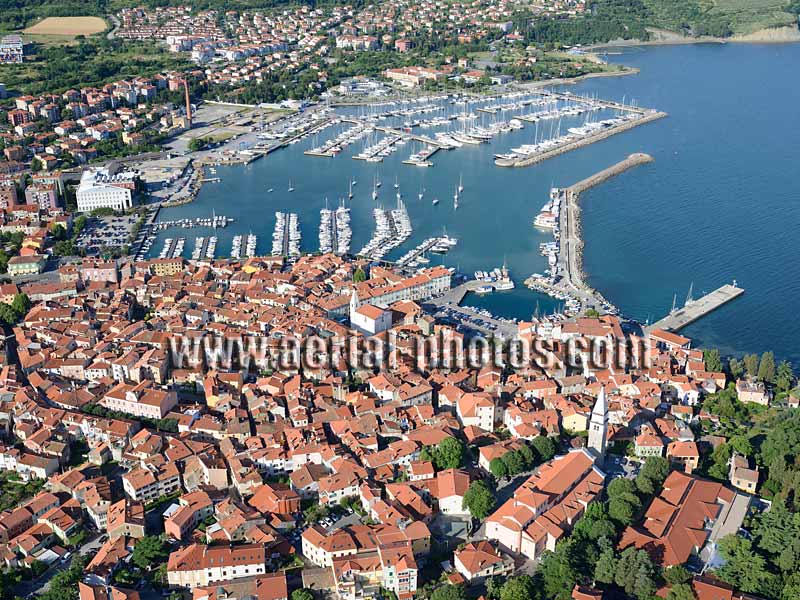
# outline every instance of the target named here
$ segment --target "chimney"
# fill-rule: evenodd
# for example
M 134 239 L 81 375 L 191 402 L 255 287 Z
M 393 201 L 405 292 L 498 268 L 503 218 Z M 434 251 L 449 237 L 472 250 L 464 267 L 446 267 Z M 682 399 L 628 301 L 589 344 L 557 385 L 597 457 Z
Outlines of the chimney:
M 192 126 L 192 113 L 187 80 L 184 78 L 183 83 L 185 95 L 186 113 L 187 125 L 187 129 L 190 129 Z

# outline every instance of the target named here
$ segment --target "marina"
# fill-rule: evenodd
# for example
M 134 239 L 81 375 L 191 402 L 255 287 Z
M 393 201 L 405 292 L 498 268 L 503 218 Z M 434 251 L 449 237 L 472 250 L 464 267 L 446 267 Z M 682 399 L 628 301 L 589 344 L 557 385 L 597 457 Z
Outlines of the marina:
M 341 255 L 349 253 L 352 234 L 350 227 L 350 209 L 345 207 L 342 203 L 336 210 L 325 208 L 320 211 L 320 219 L 319 238 L 320 250 L 323 254 L 332 252 Z
M 383 259 L 390 251 L 399 246 L 411 236 L 412 230 L 411 222 L 404 202 L 397 192 L 397 207 L 393 209 L 374 208 L 373 212 L 375 223 L 374 235 L 365 246 L 357 254 L 375 260 Z
M 526 280 L 526 285 L 531 289 L 545 293 L 565 302 L 567 313 L 577 313 L 592 309 L 605 313 L 617 313 L 618 309 L 585 281 L 582 258 L 583 242 L 581 232 L 579 198 L 581 193 L 636 166 L 652 162 L 653 158 L 647 154 L 637 153 L 565 189 L 552 188 L 549 199 L 534 220 L 533 227 L 552 230 L 555 242 L 540 244 L 540 251 L 548 258 L 548 267 L 543 274 L 535 273 Z
M 399 258 L 396 262 L 397 266 L 403 268 L 412 268 L 426 265 L 431 261 L 426 257 L 426 253 L 445 254 L 449 252 L 453 247 L 457 245 L 458 240 L 449 236 L 446 233 L 441 236 L 426 239 L 416 247 Z
M 242 255 L 242 251 L 243 235 L 238 235 L 233 238 L 231 254 L 231 258 L 236 259 L 240 259 Z
M 272 255 L 277 257 L 281 255 L 294 258 L 300 255 L 301 232 L 299 226 L 299 219 L 297 213 L 286 213 L 278 211 L 275 214 L 276 221 L 272 239 Z M 248 238 L 248 248 L 250 248 L 250 241 Z M 253 242 L 253 247 L 255 246 L 255 242 Z
M 354 125 L 334 122 L 254 164 L 217 166 L 222 182 L 203 187 L 193 204 L 162 210 L 158 220 L 207 217 L 215 210 L 235 219 L 235 224 L 218 230 L 198 228 L 196 235 L 216 235 L 227 253 L 235 235 L 258 234 L 260 254 L 269 254 L 274 219 L 262 217 L 278 211 L 298 213 L 303 237 L 314 241 L 306 250 L 318 250 L 318 229 L 326 195 L 334 209 L 337 197 L 346 197 L 348 178 L 360 180 L 349 202 L 353 253 L 363 248 L 375 233 L 374 207 L 394 203 L 393 182 L 398 179 L 414 231 L 408 239 L 383 257 L 394 262 L 426 239 L 440 235 L 443 227 L 460 241 L 447 255 L 425 254 L 431 265 L 445 264 L 465 274 L 501 265 L 506 255 L 511 274 L 519 277 L 515 290 L 483 295 L 468 293 L 462 304 L 521 319 L 567 310 L 566 300 L 520 284 L 532 272 L 548 277 L 549 259 L 541 244 L 554 242 L 553 230 L 531 227 L 553 186 L 562 187 L 586 177 L 641 148 L 657 158 L 658 165 L 631 173 L 581 194 L 586 283 L 618 307 L 623 314 L 644 322 L 667 314 L 674 289 L 686 288 L 691 278 L 706 289 L 715 289 L 736 274 L 748 291 L 731 305 L 685 327 L 688 336 L 717 345 L 760 348 L 762 330 L 781 340 L 783 352 L 796 357 L 789 339 L 760 317 L 756 305 L 781 305 L 777 296 L 762 294 L 770 285 L 769 267 L 750 268 L 738 248 L 735 271 L 720 255 L 719 227 L 736 228 L 747 244 L 746 256 L 775 255 L 783 265 L 792 263 L 785 255 L 791 244 L 784 239 L 779 243 L 766 223 L 795 215 L 791 198 L 766 185 L 733 176 L 723 165 L 753 161 L 765 164 L 770 178 L 785 186 L 786 153 L 768 144 L 769 162 L 738 144 L 738 139 L 758 140 L 750 114 L 726 98 L 725 111 L 735 111 L 740 128 L 729 135 L 730 145 L 717 143 L 727 129 L 716 129 L 712 139 L 698 124 L 698 118 L 721 127 L 717 113 L 698 108 L 698 102 L 713 102 L 702 80 L 728 81 L 728 69 L 714 56 L 708 58 L 717 70 L 711 75 L 692 69 L 676 74 L 668 66 L 704 51 L 706 47 L 664 47 L 624 53 L 617 59 L 642 70 L 636 77 L 587 79 L 574 85 L 548 88 L 554 93 L 585 100 L 612 99 L 628 107 L 655 106 L 670 116 L 552 157 L 526 169 L 502 169 L 494 164 L 494 156 L 535 141 L 537 126 L 540 138 L 558 133 L 558 118 L 531 123 L 518 117 L 549 108 L 547 103 L 497 109 L 493 115 L 476 109 L 546 97 L 526 90 L 486 98 L 437 95 L 426 100 L 338 107 L 326 117 L 371 120 L 376 113 L 438 105 L 438 111 L 375 119 L 373 124 L 401 132 L 405 122 L 421 121 L 411 131 L 435 139 L 463 133 L 464 121 L 456 119 L 466 111 L 477 126 L 486 127 L 495 121 L 518 122 L 523 125 L 478 144 L 467 143 L 432 156 L 433 168 L 415 168 L 401 163 L 424 146 L 412 138 L 376 163 L 351 158 L 386 134 L 375 131 L 326 161 L 304 156 L 303 151 L 321 144 Z M 561 131 L 617 116 L 618 109 L 606 106 L 581 115 L 561 117 Z M 714 336 L 720 324 L 758 314 L 750 328 L 726 327 L 735 334 L 721 338 Z M 689 215 L 701 229 L 680 233 L 680 243 L 672 246 L 665 241 L 679 231 L 679 215 Z M 765 50 L 730 47 L 708 50 L 709 54 L 766 55 Z M 690 80 L 683 95 L 662 85 L 668 75 Z M 174 231 L 158 232 L 149 247 L 149 256 L 156 258 L 166 238 Z M 463 171 L 465 192 L 460 194 L 458 210 L 454 208 L 454 186 Z M 753 197 L 770 207 L 753 220 Z M 193 241 L 189 237 L 183 256 L 189 259 Z M 286 194 L 289 176 L 297 190 Z M 372 198 L 375 178 L 383 183 Z M 424 200 L 416 199 L 420 187 L 425 189 Z M 751 200 L 738 200 L 742 189 Z M 719 160 L 709 164 L 707 158 L 719 154 Z M 791 316 L 777 307 L 783 319 Z
M 190 219 L 164 220 L 155 222 L 152 227 L 153 232 L 163 231 L 173 227 L 188 229 L 200 227 L 222 228 L 234 222 L 233 218 L 223 216 L 214 214 L 211 218 L 198 217 Z

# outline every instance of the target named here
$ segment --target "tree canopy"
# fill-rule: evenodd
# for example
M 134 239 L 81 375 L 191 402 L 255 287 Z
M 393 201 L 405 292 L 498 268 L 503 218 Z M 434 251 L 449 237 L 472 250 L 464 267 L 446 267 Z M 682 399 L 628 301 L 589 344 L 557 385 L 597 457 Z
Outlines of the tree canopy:
M 495 504 L 495 498 L 493 493 L 484 481 L 480 480 L 476 480 L 471 483 L 463 499 L 463 507 L 468 509 L 473 517 L 480 519 L 485 519 L 493 511 Z

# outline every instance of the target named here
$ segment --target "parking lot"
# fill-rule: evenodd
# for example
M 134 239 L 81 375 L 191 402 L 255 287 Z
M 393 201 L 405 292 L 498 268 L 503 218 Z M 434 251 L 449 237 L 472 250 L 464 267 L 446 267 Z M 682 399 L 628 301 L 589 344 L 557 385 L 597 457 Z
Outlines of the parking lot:
M 299 522 L 298 526 L 289 533 L 288 539 L 293 546 L 300 551 L 301 548 L 301 537 L 303 532 L 310 526 L 314 524 L 319 525 L 329 532 L 348 526 L 362 524 L 362 517 L 351 509 L 336 505 L 331 507 L 329 516 L 312 523 Z
M 641 464 L 638 460 L 632 459 L 628 457 L 615 454 L 607 454 L 605 463 L 603 469 L 607 474 L 608 480 L 618 477 L 625 477 L 629 479 L 633 479 L 639 471 Z
M 88 217 L 85 227 L 76 240 L 77 246 L 85 250 L 87 255 L 92 256 L 100 254 L 103 250 L 114 248 L 121 248 L 132 245 L 130 235 L 134 226 L 139 219 L 139 215 L 135 214 L 119 216 Z
M 517 333 L 517 324 L 511 320 L 499 319 L 493 316 L 487 311 L 466 306 L 448 305 L 440 305 L 432 314 L 443 323 L 456 326 L 459 331 L 470 332 L 478 332 L 489 337 L 494 336 L 506 339 L 512 338 Z

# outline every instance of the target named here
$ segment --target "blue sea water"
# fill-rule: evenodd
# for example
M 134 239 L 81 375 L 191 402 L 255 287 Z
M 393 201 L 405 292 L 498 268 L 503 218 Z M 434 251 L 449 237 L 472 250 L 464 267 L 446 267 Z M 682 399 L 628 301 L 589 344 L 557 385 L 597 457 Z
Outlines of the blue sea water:
M 440 261 L 467 273 L 507 264 L 518 285 L 515 290 L 465 300 L 504 316 L 529 318 L 534 311 L 547 312 L 558 309 L 558 303 L 521 285 L 526 277 L 547 267 L 538 250 L 539 243 L 553 239 L 530 226 L 552 185 L 567 186 L 640 150 L 654 156 L 656 161 L 623 174 L 582 195 L 585 266 L 590 282 L 627 315 L 641 320 L 661 318 L 670 308 L 675 294 L 682 303 L 692 282 L 695 297 L 734 279 L 747 290 L 743 296 L 683 330 L 700 344 L 731 353 L 772 350 L 800 365 L 799 328 L 795 315 L 800 300 L 800 270 L 796 231 L 800 221 L 798 170 L 800 155 L 800 81 L 796 76 L 800 45 L 736 45 L 731 44 L 635 48 L 611 51 L 607 59 L 640 68 L 638 75 L 588 80 L 567 88 L 573 91 L 665 110 L 669 117 L 526 169 L 505 169 L 494 166 L 492 155 L 535 140 L 535 126 L 496 137 L 490 143 L 436 154 L 433 168 L 423 169 L 400 163 L 419 148 L 410 143 L 379 165 L 350 159 L 362 148 L 359 142 L 332 160 L 303 156 L 302 151 L 325 140 L 309 138 L 248 166 L 218 167 L 222 183 L 205 185 L 194 204 L 162 211 L 161 219 L 210 216 L 212 210 L 237 219 L 231 227 L 214 232 L 219 238 L 218 253 L 228 255 L 233 235 L 251 232 L 259 236 L 258 253 L 269 253 L 276 209 L 299 213 L 305 252 L 318 249 L 319 210 L 347 196 L 349 178 L 358 180 L 351 202 L 354 252 L 372 236 L 373 224 L 372 178 L 382 180 L 379 203 L 393 206 L 395 177 L 399 181 L 414 229 L 412 238 L 387 258 L 396 258 L 425 238 L 443 231 L 460 239 L 459 245 Z M 210 229 L 161 233 L 154 249 L 158 251 L 165 236 L 187 235 L 185 255 L 190 255 L 194 235 L 210 235 Z M 465 190 L 455 211 L 451 197 L 461 175 Z M 562 122 L 562 131 L 579 122 Z M 296 191 L 287 192 L 289 179 Z

